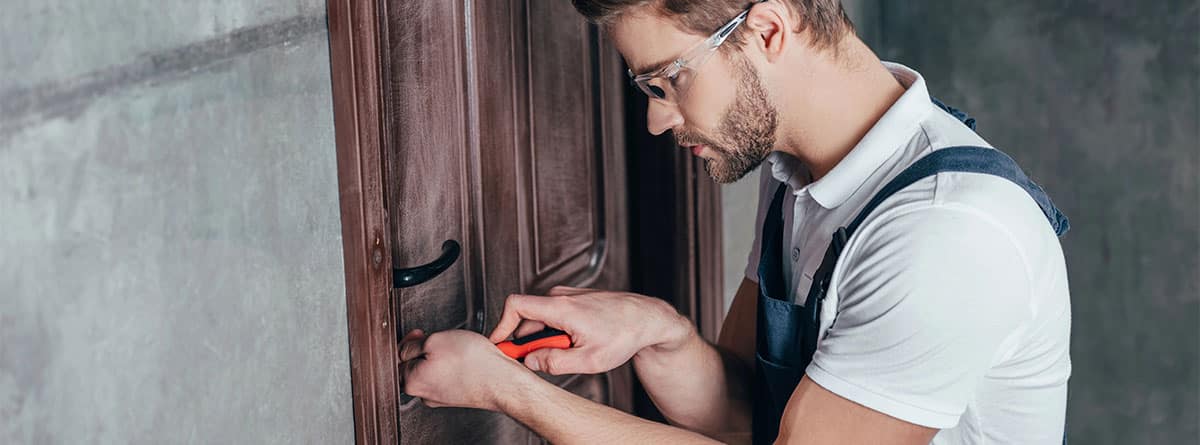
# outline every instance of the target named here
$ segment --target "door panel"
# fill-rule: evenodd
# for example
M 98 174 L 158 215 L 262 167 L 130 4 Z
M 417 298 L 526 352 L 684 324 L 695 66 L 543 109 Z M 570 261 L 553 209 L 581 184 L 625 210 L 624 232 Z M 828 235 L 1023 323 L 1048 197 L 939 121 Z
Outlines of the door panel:
M 506 297 L 513 293 L 541 293 L 558 284 L 624 289 L 628 287 L 625 205 L 620 59 L 565 1 L 523 1 L 403 2 L 387 1 L 387 40 L 384 69 L 386 193 L 394 265 L 401 267 L 427 263 L 439 254 L 442 241 L 453 238 L 462 244 L 462 259 L 429 283 L 393 292 L 392 301 L 400 332 L 418 328 L 431 332 L 459 327 L 485 333 L 498 321 Z M 429 409 L 419 401 L 400 396 L 399 437 L 407 443 L 515 443 L 541 440 L 522 426 L 503 415 L 463 409 Z M 627 369 L 611 375 L 546 377 L 552 382 L 600 403 L 630 403 Z
M 603 108 L 604 101 L 619 97 L 619 67 L 614 64 L 615 53 L 601 42 L 594 29 L 583 22 L 568 2 L 527 1 L 522 19 L 526 25 L 523 33 L 518 33 L 517 48 L 524 48 L 524 64 L 518 67 L 519 78 L 524 80 L 518 87 L 518 117 L 529 128 L 524 140 L 518 140 L 518 149 L 529 175 L 519 194 L 532 231 L 521 246 L 524 252 L 523 289 L 539 293 L 556 284 L 623 286 L 628 281 L 622 276 L 599 280 L 598 273 L 607 266 L 601 259 L 615 245 L 623 251 L 625 241 L 622 233 L 614 233 L 605 216 L 612 215 L 624 221 L 624 143 L 619 129 L 605 128 L 609 121 L 619 121 L 619 116 Z M 614 185 L 616 194 L 606 194 L 606 185 Z M 622 263 L 616 273 L 628 268 Z
M 532 187 L 534 268 L 535 275 L 546 275 L 563 266 L 585 264 L 598 243 L 597 226 L 598 207 L 604 205 L 596 179 L 595 122 L 587 119 L 593 115 L 593 45 L 587 29 L 568 2 L 532 1 L 527 13 L 528 80 L 525 90 L 529 105 L 528 118 L 531 134 L 528 147 L 533 175 Z
M 405 267 L 426 263 L 440 254 L 443 241 L 453 239 L 462 242 L 464 252 L 474 250 L 473 240 L 466 238 L 468 182 L 464 174 L 467 144 L 465 135 L 466 121 L 462 53 L 462 12 L 459 2 L 438 1 L 389 2 L 388 18 L 389 26 L 391 44 L 385 54 L 385 79 L 389 86 L 385 91 L 385 134 L 387 138 L 386 200 L 393 242 L 392 254 L 394 266 Z M 393 301 L 401 302 L 398 313 L 400 333 L 417 328 L 429 330 L 466 326 L 473 314 L 474 302 L 466 297 L 470 272 L 469 264 L 461 260 L 436 279 L 421 285 L 394 292 Z
M 716 187 L 703 178 L 702 165 L 673 144 L 669 136 L 653 138 L 643 130 L 647 98 L 626 86 L 620 57 L 562 1 L 472 0 L 420 2 L 393 0 L 329 0 L 328 13 L 350 348 L 356 443 L 536 443 L 541 440 L 507 417 L 475 410 L 431 409 L 397 392 L 396 331 L 465 328 L 483 333 L 497 321 L 505 297 L 512 292 L 541 293 L 556 284 L 629 289 L 666 299 L 700 324 L 701 334 L 714 339 L 721 309 L 720 286 Z M 643 392 L 635 395 L 628 365 L 602 376 L 547 377 L 550 381 L 584 397 L 654 418 L 653 406 Z M 437 256 L 447 238 L 461 242 L 462 258 L 433 281 L 400 291 L 393 290 L 392 268 L 425 264 Z

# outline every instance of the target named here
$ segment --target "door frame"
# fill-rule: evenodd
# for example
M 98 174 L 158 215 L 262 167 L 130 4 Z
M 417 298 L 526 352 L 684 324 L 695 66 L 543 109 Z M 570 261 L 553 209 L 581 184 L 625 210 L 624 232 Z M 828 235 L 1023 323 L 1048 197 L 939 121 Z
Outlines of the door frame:
M 703 161 L 692 156 L 687 149 L 678 146 L 670 135 L 651 135 L 646 128 L 647 96 L 632 87 L 625 92 L 625 108 L 628 187 L 630 191 L 630 243 L 631 291 L 666 300 L 695 323 L 702 337 L 715 344 L 725 315 L 723 276 L 721 197 L 719 186 L 705 173 Z M 634 380 L 634 414 L 659 422 L 666 422 L 640 384 Z
M 337 168 L 343 243 L 355 438 L 357 444 L 395 444 L 400 440 L 398 411 L 397 372 L 384 357 L 396 357 L 396 315 L 392 308 L 392 248 L 386 203 L 386 146 L 388 134 L 384 111 L 386 92 L 385 65 L 387 0 L 329 0 L 327 4 Z M 723 315 L 720 197 L 719 188 L 703 172 L 702 165 L 665 137 L 652 138 L 644 130 L 645 100 L 627 89 L 625 113 L 630 221 L 632 288 L 665 299 L 696 322 L 703 337 L 715 341 Z M 634 218 L 648 220 L 661 218 L 669 224 L 643 224 Z M 637 414 L 654 416 L 653 410 L 643 410 L 638 402 Z
M 346 301 L 349 335 L 350 371 L 354 418 L 355 441 L 359 444 L 394 444 L 399 442 L 396 370 L 384 365 L 390 362 L 377 357 L 396 357 L 395 317 L 390 303 L 392 259 L 390 233 L 384 193 L 384 143 L 386 136 L 383 108 L 384 87 L 380 51 L 385 33 L 381 27 L 385 14 L 386 1 L 328 0 L 327 5 L 336 150 L 346 286 Z

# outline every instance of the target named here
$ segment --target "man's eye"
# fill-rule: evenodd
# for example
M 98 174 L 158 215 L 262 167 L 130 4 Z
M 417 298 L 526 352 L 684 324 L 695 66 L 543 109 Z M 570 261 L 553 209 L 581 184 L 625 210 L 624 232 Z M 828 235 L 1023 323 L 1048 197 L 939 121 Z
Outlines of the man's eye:
M 655 97 L 661 99 L 665 98 L 666 96 L 664 89 L 658 86 L 654 85 L 648 85 L 648 88 Z
M 677 89 L 688 81 L 689 75 L 688 77 L 689 70 L 681 70 L 669 76 L 668 80 L 672 87 Z
M 669 83 L 673 86 L 677 86 L 679 84 L 681 71 L 674 73 L 667 76 L 667 79 Z

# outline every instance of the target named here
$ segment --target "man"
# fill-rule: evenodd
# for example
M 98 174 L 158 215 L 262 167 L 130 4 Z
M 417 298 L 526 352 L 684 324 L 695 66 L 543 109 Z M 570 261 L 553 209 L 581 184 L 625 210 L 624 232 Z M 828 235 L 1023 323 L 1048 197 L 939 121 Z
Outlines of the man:
M 764 443 L 1026 444 L 1059 443 L 1063 436 L 1069 358 L 1070 306 L 1063 255 L 1055 234 L 1066 230 L 1066 222 L 1037 187 L 960 120 L 931 100 L 922 76 L 905 66 L 883 63 L 858 39 L 837 0 L 575 0 L 576 9 L 602 26 L 630 67 L 634 83 L 651 98 L 646 124 L 653 134 L 672 131 L 679 144 L 705 159 L 708 172 L 719 183 L 733 182 L 766 161 L 761 181 L 757 240 L 745 275 L 715 346 L 698 337 L 694 326 L 661 300 L 629 293 L 558 287 L 547 296 L 512 295 L 490 339 L 471 332 L 409 333 L 400 346 L 406 392 L 433 406 L 464 406 L 505 412 L 555 443 L 696 443 L 724 440 Z M 557 374 L 606 372 L 632 359 L 639 380 L 671 425 L 652 423 L 582 399 L 547 383 L 528 370 Z M 573 348 L 536 350 L 521 364 L 502 355 L 492 344 L 541 330 L 546 325 L 570 333 Z M 979 168 L 974 172 L 957 171 L 969 164 Z

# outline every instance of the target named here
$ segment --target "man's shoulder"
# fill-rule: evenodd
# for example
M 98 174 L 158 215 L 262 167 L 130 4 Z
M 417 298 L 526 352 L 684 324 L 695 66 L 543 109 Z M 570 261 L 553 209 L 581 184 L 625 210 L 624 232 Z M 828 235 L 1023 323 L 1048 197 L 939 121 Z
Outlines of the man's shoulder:
M 948 171 L 925 178 L 898 193 L 878 208 L 875 213 L 894 212 L 898 210 L 911 211 L 929 207 L 946 207 L 975 213 L 985 222 L 991 223 L 1017 231 L 1036 232 L 1051 230 L 1044 214 L 1038 205 L 1022 187 L 1006 178 L 988 174 Z M 938 109 L 921 123 L 921 132 L 909 143 L 909 156 L 903 168 L 896 169 L 895 174 L 932 152 L 949 148 L 967 146 L 994 149 L 993 145 L 949 113 Z M 947 217 L 948 212 L 925 212 L 929 218 Z

